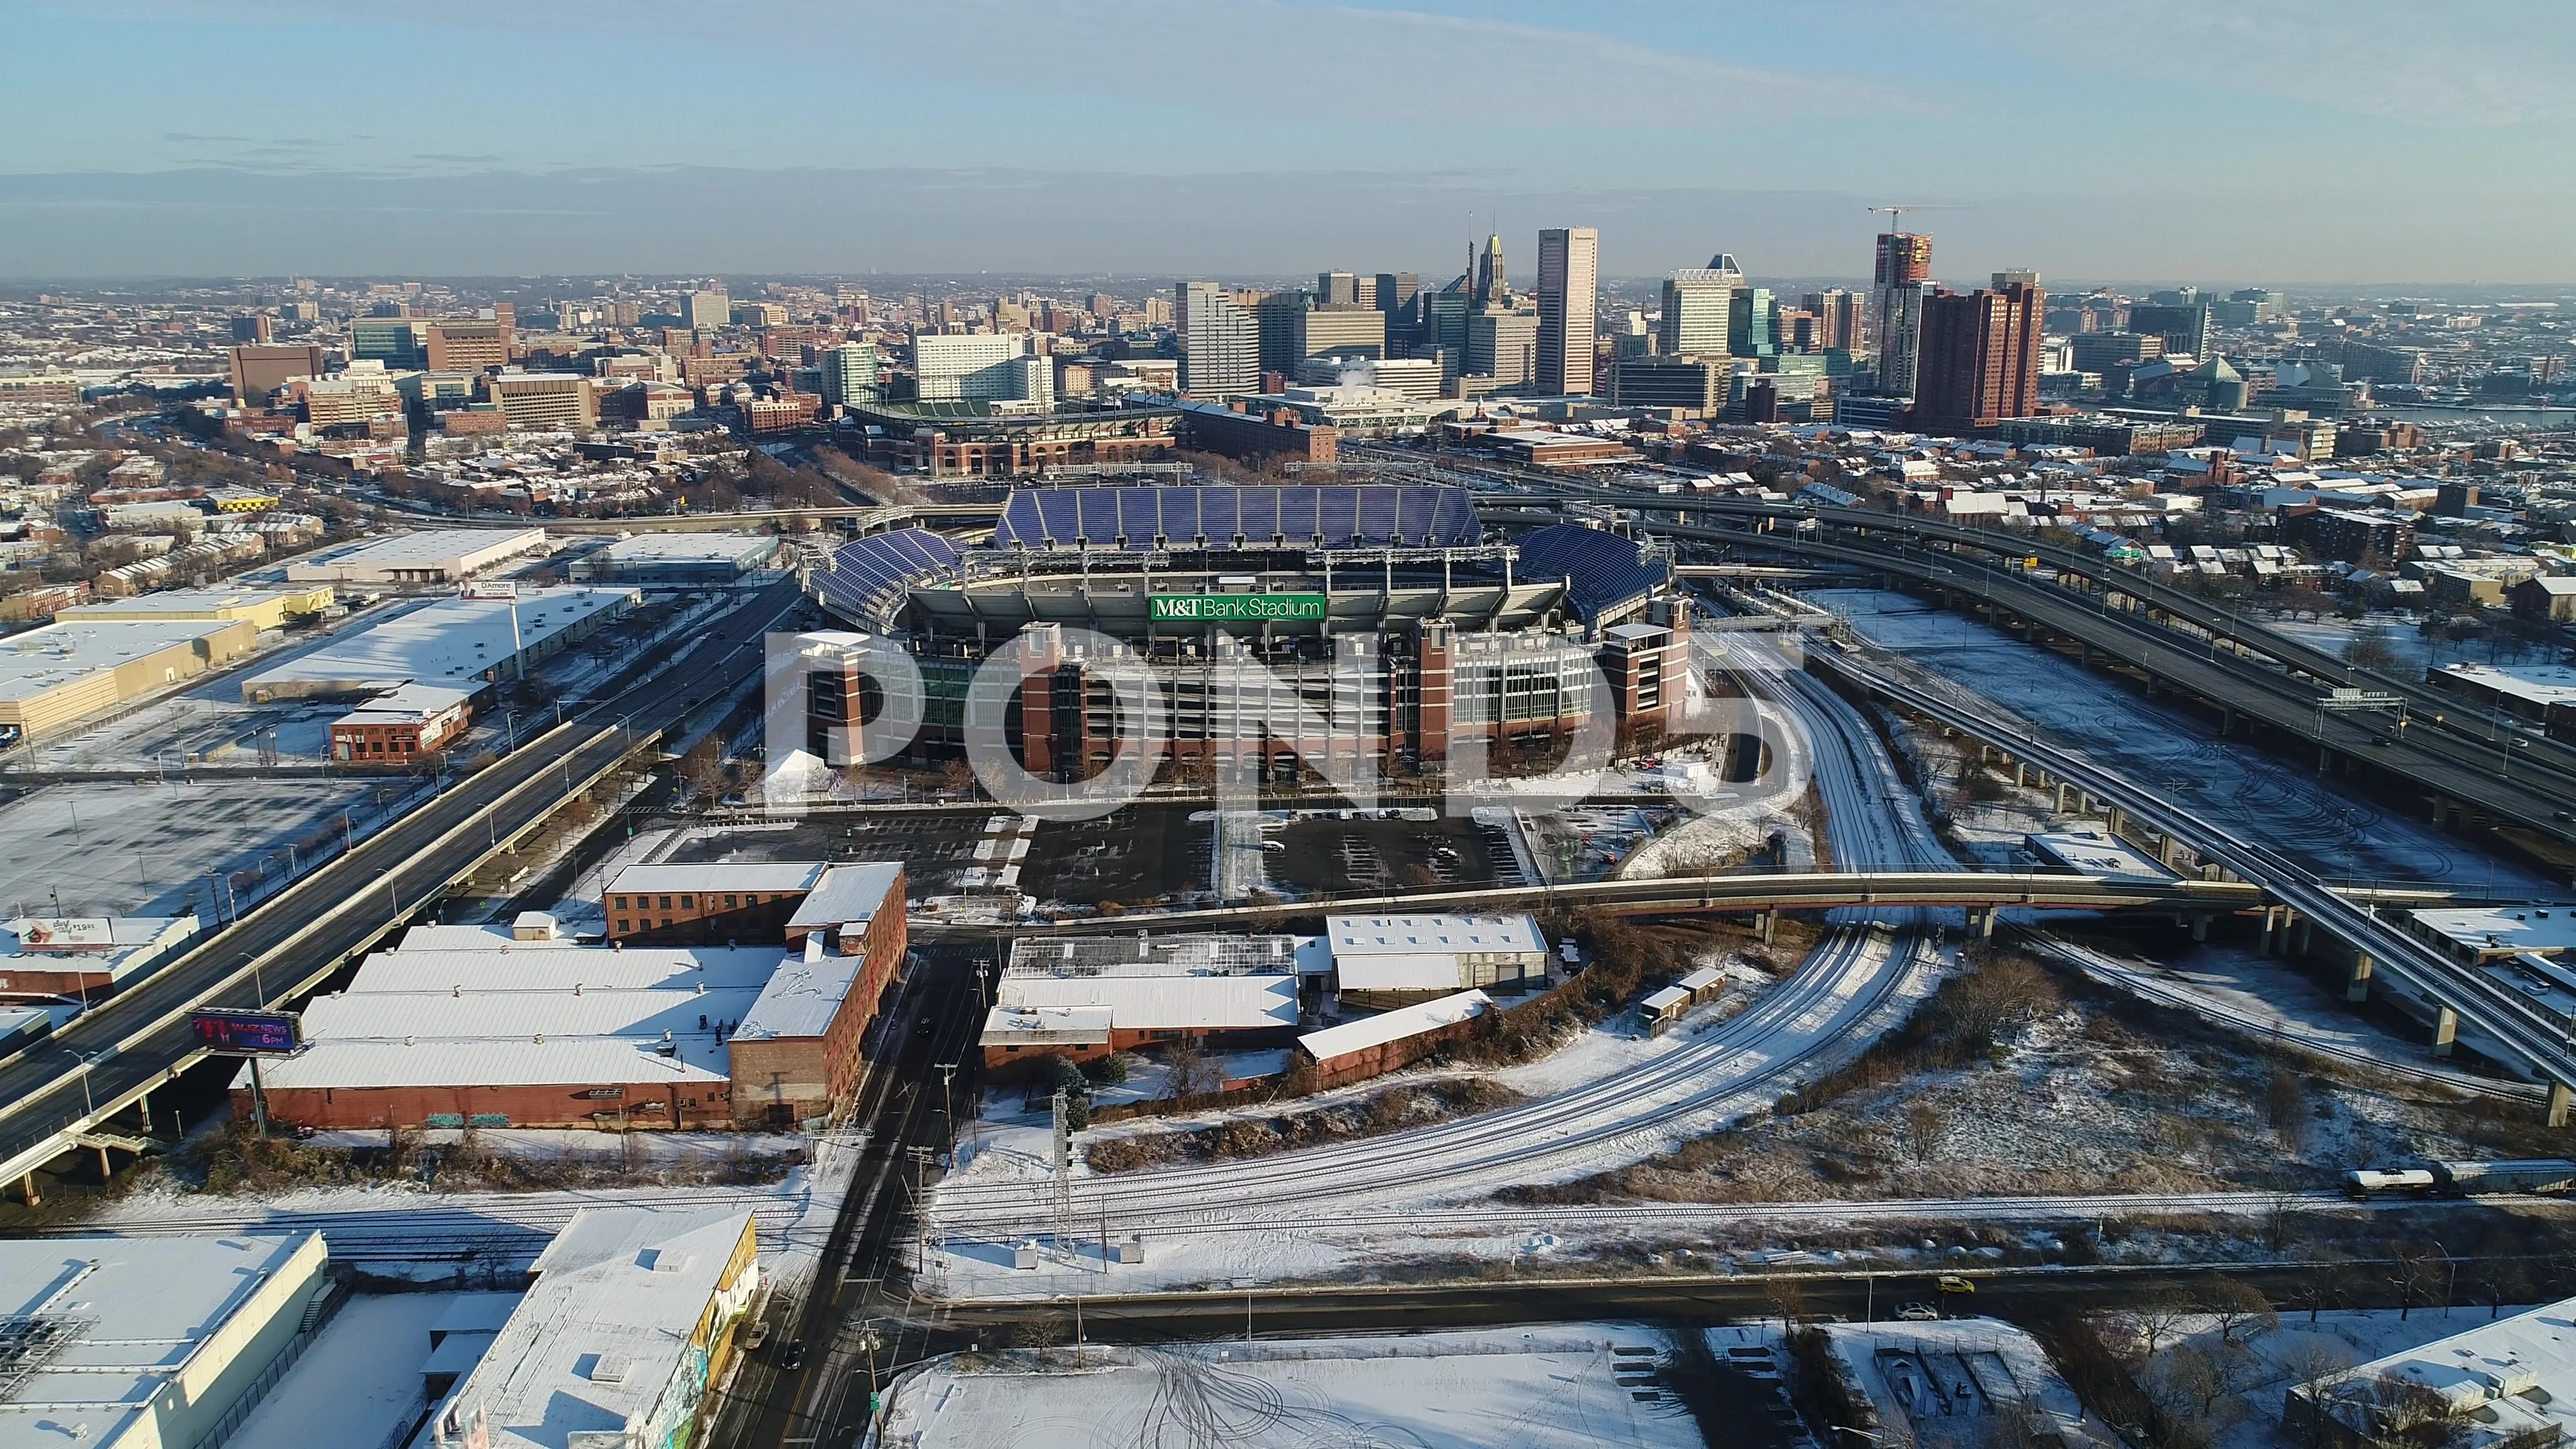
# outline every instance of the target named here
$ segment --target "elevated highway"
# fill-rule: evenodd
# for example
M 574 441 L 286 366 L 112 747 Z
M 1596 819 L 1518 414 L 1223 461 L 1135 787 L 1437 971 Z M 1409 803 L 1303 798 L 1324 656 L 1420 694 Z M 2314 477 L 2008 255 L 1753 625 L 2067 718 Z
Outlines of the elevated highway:
M 0 1180 L 33 1194 L 32 1172 L 70 1150 L 128 1140 L 109 1120 L 141 1103 L 150 1117 L 149 1094 L 206 1059 L 191 1030 L 190 1014 L 206 1006 L 250 1009 L 276 1007 L 318 986 L 571 800 L 656 743 L 663 732 L 697 708 L 757 675 L 763 631 L 798 600 L 792 586 L 782 582 L 739 606 L 691 650 L 642 683 L 545 733 L 445 792 L 204 940 L 139 983 L 83 1014 L 53 1035 L 0 1063 Z
M 2503 1049 L 2511 1066 L 2548 1085 L 2547 1119 L 2552 1126 L 2565 1126 L 2576 1103 L 2576 1037 L 2567 1018 L 2549 1011 L 2489 973 L 2462 963 L 2376 914 L 2381 901 L 2341 893 L 2277 851 L 2240 837 L 2079 753 L 2064 750 L 2000 722 L 1987 712 L 1888 676 L 1842 650 L 1822 649 L 1808 655 L 1812 669 L 2085 789 L 2135 827 L 2188 844 L 2202 859 L 2257 887 L 2283 912 L 2265 915 L 2267 945 L 2277 932 L 2321 933 L 2347 952 L 2349 995 L 2362 1000 L 2381 972 L 2403 981 L 2435 1006 L 2435 1045 L 2445 1049 L 2460 1021 L 2472 1023 Z

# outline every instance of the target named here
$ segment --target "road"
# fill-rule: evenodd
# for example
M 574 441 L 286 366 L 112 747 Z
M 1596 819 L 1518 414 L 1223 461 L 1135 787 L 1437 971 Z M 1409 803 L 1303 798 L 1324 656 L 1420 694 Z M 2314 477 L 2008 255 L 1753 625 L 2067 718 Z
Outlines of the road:
M 717 1403 L 708 1442 L 716 1447 L 854 1443 L 869 1414 L 865 1384 L 871 1360 L 882 1366 L 923 1348 L 925 1329 L 906 1320 L 915 1190 L 954 1136 L 940 1063 L 958 1063 L 952 1091 L 970 1113 L 980 1087 L 975 1038 L 980 1028 L 973 958 L 963 950 L 919 952 L 894 989 L 867 1046 L 869 1065 L 849 1126 L 865 1147 L 812 1279 L 793 1286 L 760 1309 L 771 1333 L 763 1350 L 744 1356 Z M 790 1344 L 803 1344 L 803 1363 L 792 1370 L 784 1363 Z M 886 1320 L 882 1343 L 869 1341 L 869 1324 Z M 925 1037 L 917 1028 L 926 1018 L 933 1030 Z
M 280 1004 L 316 985 L 473 871 L 477 865 L 697 707 L 755 676 L 762 662 L 761 634 L 799 601 L 791 583 L 752 595 L 671 666 L 558 726 L 445 792 L 255 909 L 150 976 L 0 1067 L 0 1182 L 30 1182 L 29 1174 L 73 1144 L 68 1140 L 204 1059 L 190 1028 L 189 1012 L 204 1006 L 250 1008 Z
M 1880 672 L 1858 655 L 1835 648 L 1810 651 L 1809 662 L 1924 718 L 1929 718 L 2091 792 L 2099 799 L 2130 814 L 2140 825 L 2190 844 L 2201 858 L 2262 887 L 2329 937 L 2361 953 L 2373 971 L 2400 976 L 2492 1037 L 2518 1065 L 2552 1085 L 2551 1117 L 2562 1122 L 2576 1081 L 2576 1044 L 2567 1037 L 2566 1022 L 2486 972 L 2462 965 L 2332 890 L 2312 872 L 2271 847 L 2244 839 L 2080 753 L 2065 750 L 1998 721 L 1984 701 L 1935 693 Z
M 1284 1216 L 1321 1219 L 1470 1199 L 1513 1185 L 1570 1177 L 1644 1156 L 1673 1136 L 1705 1131 L 1775 1097 L 1779 1089 L 1859 1050 L 1869 1033 L 1890 1023 L 1889 1004 L 1935 960 L 1935 946 L 1908 910 L 1842 908 L 1803 965 L 1737 1016 L 1655 1057 L 1548 1098 L 1417 1129 L 1254 1159 L 1073 1178 L 1068 1217 L 1085 1231 L 1201 1231 L 1226 1223 L 1275 1225 Z M 1797 721 L 1825 807 L 1834 859 L 1859 867 L 1906 868 L 1949 859 L 1874 734 L 1849 703 L 1791 669 L 1772 667 L 1758 679 Z M 1058 1225 L 1047 1176 L 1002 1177 L 998 1172 L 951 1179 L 933 1197 L 936 1230 L 981 1242 L 1050 1235 Z

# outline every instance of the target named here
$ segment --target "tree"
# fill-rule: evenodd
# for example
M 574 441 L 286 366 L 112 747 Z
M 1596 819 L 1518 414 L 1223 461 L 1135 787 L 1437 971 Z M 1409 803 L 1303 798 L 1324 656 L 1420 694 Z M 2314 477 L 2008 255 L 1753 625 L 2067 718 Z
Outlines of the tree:
M 2347 640 L 2343 652 L 2344 661 L 2356 669 L 2383 671 L 2393 668 L 2397 663 L 2396 652 L 2387 631 L 2381 626 L 2371 625 L 2358 630 Z M 2428 619 L 2428 632 L 2433 622 Z
M 2258 1290 L 2240 1279 L 2221 1277 L 2210 1282 L 2202 1292 L 2203 1301 L 2224 1343 L 2235 1344 L 2241 1332 L 2247 1340 L 2278 1328 L 2278 1317 L 2268 1299 Z
M 716 736 L 710 735 L 691 747 L 682 758 L 679 765 L 679 777 L 696 797 L 713 798 L 724 782 L 724 745 Z

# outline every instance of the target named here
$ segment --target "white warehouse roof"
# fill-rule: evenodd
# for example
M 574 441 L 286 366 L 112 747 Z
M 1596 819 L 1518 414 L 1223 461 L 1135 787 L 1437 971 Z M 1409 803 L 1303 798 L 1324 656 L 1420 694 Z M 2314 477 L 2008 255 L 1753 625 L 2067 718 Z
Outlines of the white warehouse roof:
M 1297 1044 L 1319 1063 L 1373 1048 L 1481 1015 L 1493 1008 L 1493 1002 L 1484 991 L 1472 989 L 1430 1001 L 1401 1008 L 1300 1036 Z
M 480 688 L 476 680 L 595 617 L 630 607 L 642 597 L 638 589 L 584 585 L 521 590 L 515 598 L 445 598 L 386 619 L 247 678 L 242 687 L 245 701 L 318 694 L 375 691 L 413 682 Z

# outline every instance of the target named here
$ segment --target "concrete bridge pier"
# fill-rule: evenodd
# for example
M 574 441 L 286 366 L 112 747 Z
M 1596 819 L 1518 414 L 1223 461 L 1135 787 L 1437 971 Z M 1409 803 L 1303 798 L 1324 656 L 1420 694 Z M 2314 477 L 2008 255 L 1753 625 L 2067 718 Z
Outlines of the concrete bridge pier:
M 2209 939 L 2210 925 L 2210 917 L 2205 914 L 2193 914 L 2189 920 L 2191 939 L 2196 943 L 2204 943 Z
M 2125 812 L 2117 806 L 2112 806 L 2107 813 L 2108 830 L 2115 836 L 2122 834 L 2126 826 Z
M 2068 786 L 2061 780 L 2055 786 L 2055 813 L 2062 815 L 2067 812 L 2067 804 Z
M 1969 908 L 1967 915 L 1967 929 L 1969 934 L 1981 939 L 1992 939 L 1997 911 L 1992 907 Z
M 2374 967 L 2372 959 L 2367 952 L 2356 951 L 2347 981 L 2347 1001 L 2360 1003 L 2368 998 Z
M 41 1206 L 42 1200 L 38 1192 L 32 1170 L 22 1175 L 20 1189 L 21 1201 L 30 1208 Z
M 1761 941 L 1766 945 L 1773 942 L 1777 915 L 1776 910 L 1763 910 L 1756 915 L 1756 925 Z
M 2551 1127 L 2563 1127 L 2568 1125 L 2571 1103 L 2576 1101 L 2576 1092 L 2568 1084 L 2552 1081 L 2550 1087 L 2545 1124 Z
M 2457 1012 L 2446 1005 L 2437 1005 L 2431 1050 L 2434 1057 L 2447 1058 L 2453 1054 L 2458 1024 Z
M 2016 761 L 2013 766 L 2013 783 L 2016 788 L 2024 787 L 2028 771 L 2026 765 L 2021 762 Z
M 2280 908 L 2267 906 L 2263 908 L 2258 954 L 2268 957 L 2275 954 L 2276 938 L 2280 929 Z
M 2291 944 L 2290 954 L 2303 958 L 2309 955 L 2312 935 L 2312 922 L 2301 918 L 2296 922 Z
M 2219 724 L 2219 733 L 2223 736 L 2233 735 L 2234 713 L 2232 707 L 2222 706 Z

